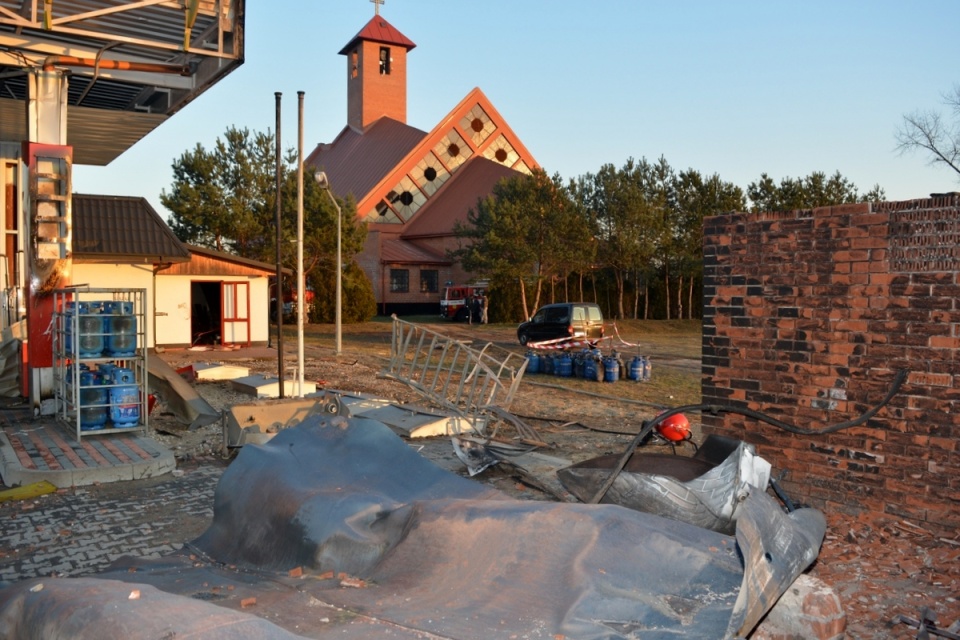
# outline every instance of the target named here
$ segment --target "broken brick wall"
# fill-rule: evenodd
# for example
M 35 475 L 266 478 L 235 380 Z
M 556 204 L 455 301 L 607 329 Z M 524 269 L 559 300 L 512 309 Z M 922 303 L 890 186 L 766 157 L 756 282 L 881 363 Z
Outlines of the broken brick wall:
M 703 415 L 704 432 L 731 435 L 757 445 L 760 455 L 787 474 L 783 484 L 788 495 L 814 507 L 855 513 L 867 509 L 938 530 L 955 532 L 960 523 L 960 405 L 954 403 L 960 396 L 960 194 L 950 194 L 922 200 L 837 206 L 787 212 L 738 213 L 713 217 L 705 222 L 702 402 L 750 408 L 805 429 L 820 429 L 856 418 L 884 398 L 901 368 L 910 372 L 899 393 L 866 424 L 825 435 L 798 435 L 740 415 Z

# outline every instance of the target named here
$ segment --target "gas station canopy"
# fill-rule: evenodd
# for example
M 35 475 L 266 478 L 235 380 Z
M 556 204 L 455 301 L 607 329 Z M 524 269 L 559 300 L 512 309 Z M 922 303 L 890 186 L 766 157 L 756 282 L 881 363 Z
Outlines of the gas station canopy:
M 105 165 L 244 62 L 244 0 L 0 0 L 0 140 L 14 141 L 27 139 L 28 72 L 45 70 L 64 73 L 68 76 L 67 111 L 68 125 L 67 144 L 73 147 L 73 161 L 78 164 Z

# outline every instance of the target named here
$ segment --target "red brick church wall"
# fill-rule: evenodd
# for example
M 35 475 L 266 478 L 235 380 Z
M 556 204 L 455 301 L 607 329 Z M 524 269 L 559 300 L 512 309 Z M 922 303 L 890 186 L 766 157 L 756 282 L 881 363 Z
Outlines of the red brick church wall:
M 910 372 L 898 395 L 864 425 L 824 435 L 799 435 L 733 414 L 703 415 L 704 433 L 732 435 L 757 445 L 760 454 L 787 475 L 783 485 L 789 495 L 815 507 L 856 513 L 866 509 L 942 531 L 955 531 L 960 524 L 960 407 L 955 401 L 960 398 L 960 195 L 951 194 L 922 200 L 840 206 L 788 212 L 738 213 L 713 217 L 705 222 L 703 357 L 703 403 L 748 407 L 802 428 L 817 430 L 853 419 L 883 399 L 901 368 Z

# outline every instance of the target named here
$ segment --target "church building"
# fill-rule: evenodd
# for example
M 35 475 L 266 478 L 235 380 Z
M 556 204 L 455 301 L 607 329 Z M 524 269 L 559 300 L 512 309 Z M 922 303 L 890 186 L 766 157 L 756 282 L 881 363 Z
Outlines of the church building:
M 447 250 L 458 248 L 453 224 L 467 222 L 467 214 L 502 179 L 529 172 L 538 165 L 521 141 L 479 88 L 474 88 L 428 132 L 407 124 L 407 55 L 417 46 L 377 13 L 339 52 L 347 60 L 347 124 L 332 143 L 318 145 L 304 163 L 313 170 L 326 172 L 332 192 L 342 198 L 352 195 L 357 204 L 357 216 L 368 225 L 367 242 L 357 261 L 372 282 L 379 313 L 437 313 L 444 283 L 466 283 L 473 277 L 446 256 Z

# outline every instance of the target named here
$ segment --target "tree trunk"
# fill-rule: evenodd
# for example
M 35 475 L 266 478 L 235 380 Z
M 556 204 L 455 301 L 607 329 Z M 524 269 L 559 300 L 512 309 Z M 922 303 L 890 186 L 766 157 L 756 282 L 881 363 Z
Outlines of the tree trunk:
M 649 319 L 649 287 L 645 283 L 644 288 L 644 306 L 643 319 L 645 320 Z
M 678 277 L 677 295 L 678 305 L 677 316 L 678 320 L 683 320 L 683 305 L 682 301 L 683 287 L 683 278 L 682 274 Z
M 671 303 L 670 287 L 669 283 L 670 279 L 669 271 L 668 267 L 665 267 L 665 296 L 666 318 L 669 321 L 671 318 L 670 301 Z
M 521 299 L 523 308 L 524 320 L 529 319 L 530 317 L 529 308 L 527 302 L 526 289 L 523 277 L 518 277 L 520 289 Z
M 692 319 L 693 301 L 694 287 L 694 283 L 695 277 L 690 277 L 688 285 L 688 319 Z
M 625 284 L 622 270 L 618 269 L 614 269 L 617 289 L 617 308 L 618 314 L 617 319 L 621 319 L 625 318 L 624 305 Z

